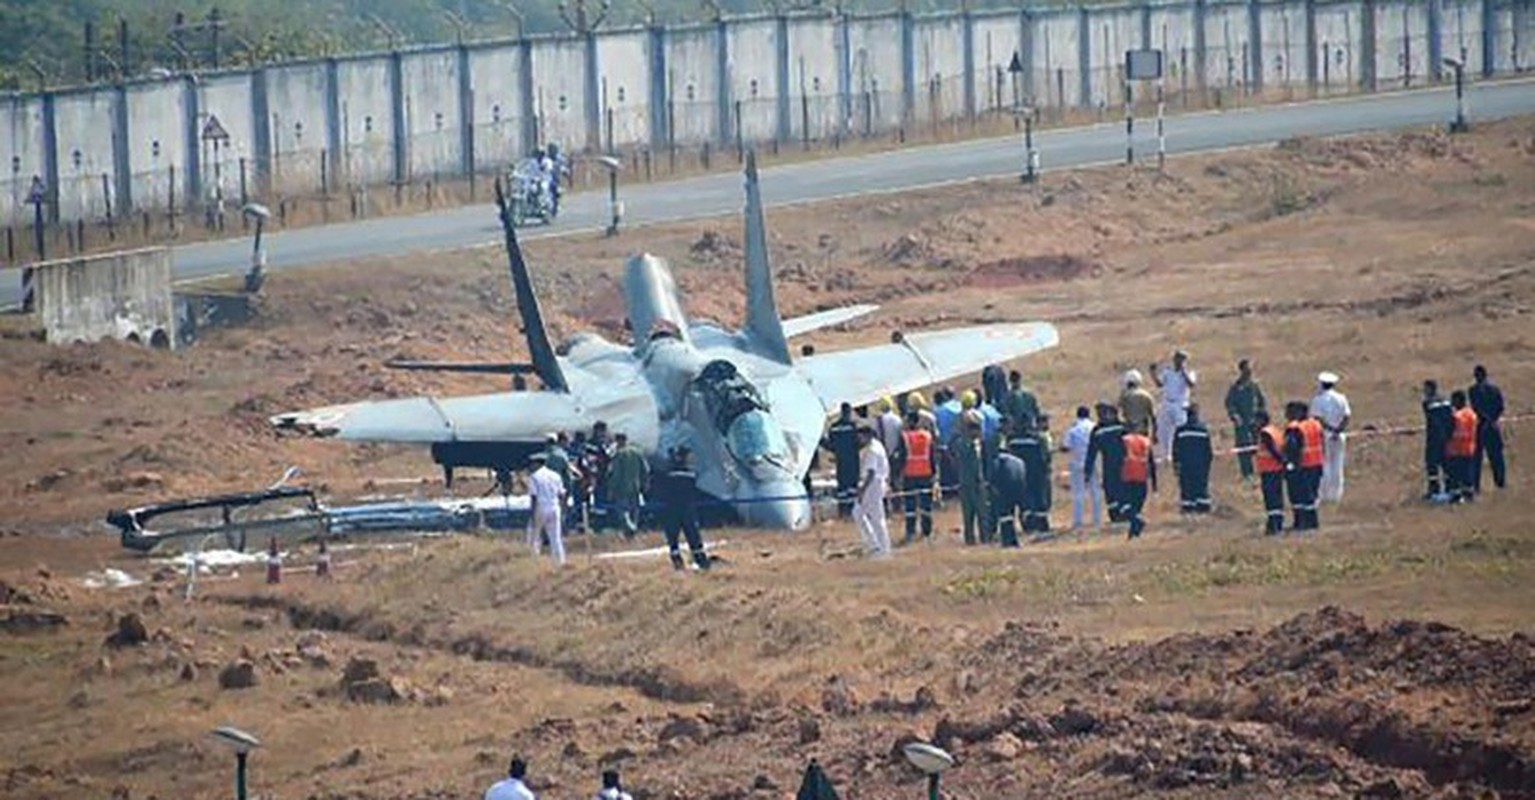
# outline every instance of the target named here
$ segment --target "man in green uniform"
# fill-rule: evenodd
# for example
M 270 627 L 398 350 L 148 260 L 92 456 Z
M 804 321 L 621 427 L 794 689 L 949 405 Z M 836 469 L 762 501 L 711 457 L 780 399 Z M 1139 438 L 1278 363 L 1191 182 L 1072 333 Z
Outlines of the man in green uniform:
M 982 430 L 979 421 L 967 419 L 960 434 L 951 445 L 951 452 L 956 464 L 958 475 L 958 487 L 963 523 L 963 536 L 965 544 L 970 545 L 984 540 L 988 538 L 986 534 L 986 491 L 984 483 L 984 459 L 981 437 Z
M 1039 413 L 1038 399 L 1023 386 L 1021 371 L 1014 370 L 1009 373 L 1010 390 L 1005 404 L 1004 415 L 1013 421 L 1016 430 L 1033 430 Z
M 1225 400 L 1225 408 L 1233 426 L 1240 470 L 1243 480 L 1250 482 L 1254 476 L 1253 449 L 1257 442 L 1258 425 L 1255 418 L 1259 411 L 1266 411 L 1266 400 L 1260 385 L 1253 376 L 1250 360 L 1243 358 L 1238 363 L 1238 377 L 1229 388 Z
M 638 530 L 640 508 L 649 479 L 649 464 L 643 453 L 628 441 L 626 434 L 619 433 L 614 436 L 615 450 L 609 462 L 606 478 L 604 482 L 610 507 L 615 514 L 625 537 L 633 537 Z

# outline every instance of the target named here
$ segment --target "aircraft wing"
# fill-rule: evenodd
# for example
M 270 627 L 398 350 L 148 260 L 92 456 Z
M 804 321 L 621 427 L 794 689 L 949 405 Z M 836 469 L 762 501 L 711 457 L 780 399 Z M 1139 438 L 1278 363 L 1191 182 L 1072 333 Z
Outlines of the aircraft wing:
M 854 305 L 819 312 L 784 320 L 782 324 L 785 337 L 791 338 L 809 333 L 824 328 L 839 325 L 873 312 L 879 308 L 875 305 Z
M 571 394 L 551 392 L 507 392 L 448 398 L 423 397 L 347 404 L 278 415 L 269 420 L 276 428 L 321 437 L 346 440 L 418 444 L 473 441 L 499 442 L 542 441 L 549 432 L 584 430 L 594 422 Z
M 1008 361 L 1055 346 L 1058 342 L 1058 333 L 1053 325 L 1046 323 L 1016 323 L 972 327 L 908 334 L 901 342 L 813 356 L 796 361 L 794 368 L 808 380 L 825 409 L 829 412 L 844 402 L 857 406 L 982 370 L 987 365 Z

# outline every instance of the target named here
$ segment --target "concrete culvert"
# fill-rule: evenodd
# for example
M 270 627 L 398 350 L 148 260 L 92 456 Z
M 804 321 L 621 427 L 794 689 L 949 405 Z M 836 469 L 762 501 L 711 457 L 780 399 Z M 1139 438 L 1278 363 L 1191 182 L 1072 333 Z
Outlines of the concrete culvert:
M 137 345 L 142 344 L 142 340 L 136 331 L 134 332 L 130 332 L 126 337 L 125 341 Z
M 162 350 L 168 350 L 171 346 L 171 341 L 169 336 L 164 329 L 156 329 L 150 339 L 150 346 L 155 349 Z

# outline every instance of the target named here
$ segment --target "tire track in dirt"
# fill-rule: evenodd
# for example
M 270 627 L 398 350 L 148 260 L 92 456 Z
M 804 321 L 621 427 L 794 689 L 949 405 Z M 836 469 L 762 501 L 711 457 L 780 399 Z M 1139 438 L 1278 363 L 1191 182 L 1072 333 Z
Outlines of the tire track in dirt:
M 453 637 L 430 633 L 420 624 L 405 628 L 365 613 L 356 613 L 309 605 L 299 601 L 265 596 L 235 596 L 220 598 L 222 602 L 250 609 L 274 610 L 283 612 L 296 630 L 315 630 L 352 635 L 368 641 L 423 648 L 483 662 L 507 663 L 556 673 L 570 681 L 583 686 L 631 689 L 648 698 L 672 704 L 712 703 L 724 708 L 745 706 L 749 699 L 747 693 L 735 684 L 723 680 L 707 682 L 689 680 L 674 669 L 661 665 L 624 667 L 596 666 L 577 659 L 551 657 L 527 646 L 501 644 L 479 632 Z

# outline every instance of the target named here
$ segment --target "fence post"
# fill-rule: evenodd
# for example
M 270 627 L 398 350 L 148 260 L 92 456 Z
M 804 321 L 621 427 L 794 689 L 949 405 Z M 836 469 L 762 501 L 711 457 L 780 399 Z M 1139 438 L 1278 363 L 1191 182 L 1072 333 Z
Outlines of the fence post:
M 177 235 L 178 226 L 177 223 L 175 165 L 170 165 L 169 170 L 168 199 L 168 223 L 170 234 L 173 238 Z
M 239 178 L 240 200 L 242 213 L 239 215 L 242 222 L 242 230 L 249 230 L 249 218 L 247 214 L 243 213 L 244 208 L 249 204 L 248 185 L 247 158 L 241 157 L 238 162 L 239 170 Z
M 744 143 L 742 113 L 743 109 L 742 101 L 736 100 L 734 104 L 735 108 L 735 142 L 738 159 L 738 163 L 744 162 Z
M 109 240 L 115 241 L 115 227 L 114 212 L 110 190 L 110 179 L 108 174 L 104 173 L 101 176 L 101 180 L 105 213 L 105 221 L 108 233 Z

